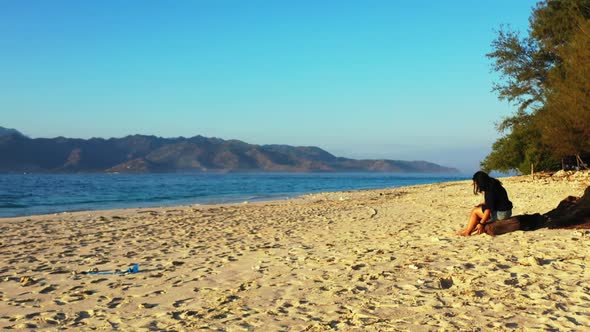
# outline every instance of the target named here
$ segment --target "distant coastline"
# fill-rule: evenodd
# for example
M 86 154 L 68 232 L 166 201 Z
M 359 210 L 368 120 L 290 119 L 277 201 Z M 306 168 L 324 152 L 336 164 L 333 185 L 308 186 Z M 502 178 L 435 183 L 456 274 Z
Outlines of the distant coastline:
M 375 160 L 360 160 L 338 157 L 320 148 L 311 146 L 265 145 L 256 145 L 237 140 L 226 140 L 201 136 L 169 138 L 143 135 L 134 135 L 121 138 L 104 138 L 81 139 L 60 137 L 54 138 L 30 138 L 13 129 L 0 128 L 0 153 L 3 157 L 0 161 L 0 173 L 186 173 L 268 172 L 376 172 L 399 173 L 460 173 L 457 169 L 440 165 L 426 161 L 410 161 L 381 159 Z

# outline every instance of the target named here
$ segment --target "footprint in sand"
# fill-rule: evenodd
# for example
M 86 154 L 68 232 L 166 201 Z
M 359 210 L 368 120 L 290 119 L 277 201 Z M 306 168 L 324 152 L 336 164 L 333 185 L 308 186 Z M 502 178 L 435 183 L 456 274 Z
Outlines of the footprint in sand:
M 56 287 L 53 286 L 55 285 L 51 285 L 47 287 L 46 287 L 39 292 L 41 294 L 47 294 L 52 292 L 57 289 L 56 288 Z
M 454 284 L 453 278 L 451 277 L 447 277 L 449 278 L 439 278 L 438 282 L 440 290 L 441 289 L 447 289 L 451 288 Z
M 230 303 L 239 299 L 240 299 L 240 297 L 235 295 L 230 295 L 228 296 L 220 302 L 220 305 L 224 305 Z
M 115 298 L 113 298 L 107 305 L 108 308 L 112 309 L 116 308 L 120 306 L 123 300 L 123 298 L 119 297 Z
M 191 310 L 185 310 L 181 311 L 176 311 L 171 313 L 172 317 L 176 320 L 185 320 L 192 317 L 201 319 L 202 317 L 203 319 L 203 315 L 198 313 L 197 311 Z
M 27 329 L 31 330 L 32 329 L 36 329 L 38 326 L 34 324 L 30 323 L 22 323 L 24 324 L 19 324 L 7 327 L 11 329 L 23 330 Z
M 363 263 L 351 266 L 352 269 L 355 270 L 359 270 L 367 266 L 365 265 L 367 264 L 361 264 Z
M 57 313 L 51 317 L 54 320 L 58 322 L 62 322 L 66 320 L 67 319 L 67 315 L 66 314 L 62 312 L 59 312 Z
M 81 311 L 77 313 L 76 314 L 75 322 L 77 322 L 77 323 L 85 319 L 90 318 L 94 316 L 94 311 L 92 310 L 88 310 L 90 311 Z
M 173 305 L 176 309 L 177 308 L 184 305 L 185 304 L 189 301 L 190 301 L 194 298 L 185 298 L 187 299 L 178 300 L 173 303 Z
M 40 313 L 36 312 L 37 313 L 32 313 L 25 316 L 26 319 L 32 319 L 36 317 L 40 316 Z
M 109 280 L 108 278 L 100 278 L 98 279 L 93 280 L 89 283 L 95 284 L 103 282 Z

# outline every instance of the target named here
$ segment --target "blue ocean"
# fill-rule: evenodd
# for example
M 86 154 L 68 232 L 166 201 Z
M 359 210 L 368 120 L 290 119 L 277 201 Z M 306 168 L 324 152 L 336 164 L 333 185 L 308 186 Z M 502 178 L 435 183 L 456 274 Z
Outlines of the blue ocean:
M 230 203 L 248 201 L 275 200 L 293 198 L 303 194 L 320 192 L 388 188 L 420 184 L 443 182 L 467 179 L 466 175 L 366 173 L 249 173 L 207 174 L 197 174 L 20 174 L 0 174 L 0 217 L 10 217 L 73 211 L 200 204 Z

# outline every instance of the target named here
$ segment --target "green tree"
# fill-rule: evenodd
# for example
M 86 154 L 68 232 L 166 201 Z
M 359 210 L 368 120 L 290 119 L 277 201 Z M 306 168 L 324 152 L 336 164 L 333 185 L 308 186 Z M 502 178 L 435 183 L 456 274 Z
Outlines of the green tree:
M 498 36 L 492 43 L 492 52 L 486 55 L 492 62 L 492 69 L 500 74 L 500 81 L 495 83 L 493 89 L 501 100 L 505 100 L 517 106 L 517 111 L 511 116 L 503 119 L 496 128 L 504 135 L 493 145 L 491 154 L 482 162 L 482 168 L 489 170 L 518 170 L 523 173 L 527 173 L 532 162 L 536 169 L 551 169 L 557 167 L 555 161 L 559 156 L 553 145 L 556 133 L 550 134 L 551 123 L 559 118 L 558 114 L 564 105 L 561 98 L 559 107 L 555 101 L 558 95 L 562 96 L 567 89 L 565 85 L 559 90 L 563 93 L 557 93 L 557 84 L 567 84 L 558 80 L 564 72 L 564 58 L 572 55 L 566 51 L 577 53 L 581 48 L 572 49 L 571 45 L 573 37 L 579 29 L 579 22 L 590 18 L 590 0 L 547 0 L 539 2 L 534 8 L 529 20 L 530 26 L 527 37 L 521 38 L 517 32 L 502 28 L 498 32 Z M 579 137 L 574 133 L 569 133 L 574 137 Z M 539 114 L 543 114 L 543 122 Z M 570 81 L 568 84 L 577 84 Z
M 541 133 L 536 125 L 535 117 L 528 114 L 521 114 L 517 121 L 504 120 L 511 129 L 510 133 L 499 139 L 493 144 L 491 153 L 482 161 L 481 166 L 484 171 L 496 170 L 502 172 L 518 171 L 523 174 L 530 174 L 531 164 L 537 169 L 554 169 L 559 167 L 559 161 L 553 158 L 548 148 L 542 142 L 541 137 Z
M 575 32 L 569 43 L 558 50 L 562 63 L 559 71 L 552 72 L 549 78 L 551 88 L 547 94 L 546 106 L 538 112 L 537 119 L 538 126 L 541 130 L 543 142 L 548 146 L 558 155 L 577 155 L 590 153 L 590 20 L 577 16 Z

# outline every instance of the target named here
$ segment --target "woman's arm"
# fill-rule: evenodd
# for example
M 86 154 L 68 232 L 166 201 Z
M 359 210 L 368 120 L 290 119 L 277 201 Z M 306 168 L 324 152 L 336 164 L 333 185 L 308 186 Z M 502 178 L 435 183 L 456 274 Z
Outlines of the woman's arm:
M 484 226 L 490 218 L 491 210 L 489 209 L 485 209 L 482 218 L 476 226 L 476 230 L 478 234 L 482 234 L 484 231 Z
M 483 216 L 481 220 L 480 219 L 480 224 L 485 224 L 487 220 L 489 220 L 491 213 L 491 209 L 489 209 L 487 204 L 488 202 L 487 196 L 489 196 L 484 194 L 484 201 L 483 205 L 486 209 L 483 212 Z M 485 193 L 487 194 L 487 192 Z
M 480 224 L 486 224 L 489 219 L 490 219 L 491 211 L 490 209 L 486 209 L 483 214 L 483 216 L 481 220 L 480 219 Z

